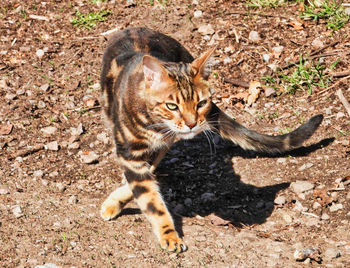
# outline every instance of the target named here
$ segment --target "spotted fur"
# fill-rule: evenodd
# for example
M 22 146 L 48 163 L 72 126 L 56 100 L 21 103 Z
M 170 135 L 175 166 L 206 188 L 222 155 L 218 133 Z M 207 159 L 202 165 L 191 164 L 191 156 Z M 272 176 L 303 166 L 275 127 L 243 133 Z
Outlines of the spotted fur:
M 114 34 L 104 54 L 101 78 L 102 97 L 101 101 L 114 136 L 118 162 L 124 169 L 124 173 L 127 183 L 110 194 L 101 206 L 101 216 L 108 221 L 119 214 L 122 209 L 130 200 L 135 199 L 140 208 L 149 220 L 156 235 L 162 247 L 172 251 L 184 251 L 186 247 L 183 241 L 176 232 L 172 218 L 162 198 L 153 172 L 159 162 L 173 143 L 180 139 L 189 139 L 204 131 L 213 131 L 246 149 L 270 152 L 283 151 L 300 146 L 302 142 L 311 136 L 323 119 L 321 115 L 315 116 L 308 122 L 289 134 L 278 136 L 271 136 L 260 134 L 244 127 L 222 112 L 212 101 L 212 91 L 208 83 L 208 60 L 215 49 L 211 49 L 196 59 L 177 41 L 165 35 L 146 28 L 131 28 Z

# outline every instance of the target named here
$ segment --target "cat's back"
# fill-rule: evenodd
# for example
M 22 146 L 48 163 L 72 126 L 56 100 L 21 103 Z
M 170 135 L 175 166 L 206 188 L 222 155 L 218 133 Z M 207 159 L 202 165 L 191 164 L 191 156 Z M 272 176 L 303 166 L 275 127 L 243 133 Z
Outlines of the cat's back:
M 150 29 L 141 27 L 137 27 L 133 28 L 128 28 L 122 31 L 118 32 L 110 38 L 109 44 L 104 55 L 103 61 L 106 63 L 110 62 L 115 58 L 119 67 L 125 65 L 132 59 L 141 57 L 145 54 L 151 55 L 163 61 L 170 62 L 183 62 L 188 63 L 193 61 L 193 58 L 189 52 L 176 40 L 166 35 Z

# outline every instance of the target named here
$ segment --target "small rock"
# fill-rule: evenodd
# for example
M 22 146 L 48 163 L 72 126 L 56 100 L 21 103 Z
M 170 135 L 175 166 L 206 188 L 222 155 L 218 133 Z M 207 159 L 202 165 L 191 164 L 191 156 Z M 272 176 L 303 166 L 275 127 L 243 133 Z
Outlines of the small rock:
M 39 100 L 38 103 L 38 108 L 40 109 L 44 109 L 46 106 L 45 102 L 44 102 L 41 100 Z
M 78 149 L 80 147 L 80 143 L 78 142 L 74 142 L 68 145 L 68 149 Z
M 317 38 L 313 40 L 311 44 L 314 48 L 318 49 L 324 47 L 324 43 L 318 38 Z
M 276 94 L 276 90 L 275 89 L 270 87 L 266 87 L 265 90 L 265 96 L 267 97 L 274 96 Z
M 272 48 L 273 54 L 273 55 L 275 58 L 279 58 L 284 48 L 284 46 L 277 46 Z
M 343 205 L 341 204 L 335 204 L 333 203 L 329 208 L 330 212 L 335 212 L 339 210 L 343 209 Z
M 60 268 L 62 267 L 55 265 L 57 264 L 48 263 L 43 264 L 45 265 L 38 265 L 33 268 Z
M 49 181 L 45 179 L 42 179 L 41 182 L 44 186 L 47 186 L 49 183 Z
M 194 13 L 194 18 L 198 18 L 202 16 L 203 12 L 199 10 L 196 10 Z
M 293 209 L 297 211 L 304 212 L 308 210 L 308 208 L 303 207 L 300 201 L 296 200 L 295 205 Z
M 339 250 L 335 248 L 328 248 L 324 253 L 325 259 L 327 260 L 331 260 L 337 258 L 341 256 L 341 254 L 340 250 Z
M 80 123 L 77 128 L 71 128 L 71 132 L 72 136 L 81 136 L 79 135 L 83 134 L 84 131 L 82 123 Z
M 51 142 L 45 145 L 45 149 L 54 151 L 58 151 L 59 147 L 58 142 L 56 141 L 52 141 L 54 142 Z
M 263 54 L 263 59 L 267 64 L 269 62 L 270 58 L 271 55 L 269 54 Z
M 317 202 L 314 202 L 313 205 L 313 209 L 315 210 L 321 207 L 321 204 Z
M 37 170 L 33 172 L 33 176 L 36 177 L 40 177 L 40 179 L 43 175 L 44 174 L 42 170 Z
M 8 93 L 5 95 L 5 99 L 10 100 L 15 100 L 13 99 L 17 98 L 17 95 L 12 93 Z
M 277 196 L 279 197 L 275 198 L 274 203 L 278 205 L 282 205 L 286 203 L 286 198 L 283 196 Z
M 56 183 L 56 186 L 59 192 L 63 193 L 66 189 L 66 186 L 62 183 Z
M 294 193 L 298 194 L 314 189 L 315 185 L 312 183 L 307 181 L 303 181 L 297 180 L 296 182 L 292 182 L 290 186 L 293 192 L 296 192 Z
M 323 213 L 321 216 L 321 220 L 329 220 L 330 218 L 330 217 L 327 213 Z
M 276 162 L 279 163 L 285 163 L 286 162 L 286 158 L 278 158 Z
M 224 58 L 223 63 L 226 64 L 232 63 L 232 59 L 231 58 L 227 56 L 227 57 Z
M 100 156 L 93 151 L 89 151 L 91 152 L 87 152 L 83 153 L 80 155 L 81 159 L 82 162 L 87 164 L 91 164 L 97 162 L 97 161 L 99 157 Z
M 205 236 L 201 235 L 203 236 L 197 236 L 196 235 L 195 240 L 199 242 L 203 242 L 207 240 Z
M 306 163 L 302 165 L 298 170 L 299 171 L 304 171 L 304 170 L 312 167 L 314 165 L 311 163 Z
M 350 15 L 350 7 L 346 8 L 345 7 L 344 11 L 346 15 Z
M 97 135 L 97 140 L 98 140 L 104 143 L 104 144 L 108 144 L 109 140 L 109 138 L 108 138 L 106 133 L 103 132 Z
M 0 195 L 5 195 L 10 193 L 8 187 L 4 186 L 0 186 Z
M 215 197 L 214 193 L 212 193 L 206 192 L 208 193 L 203 193 L 201 196 L 201 200 L 205 202 L 214 200 L 215 198 Z
M 54 177 L 58 176 L 59 173 L 56 171 L 54 171 L 50 173 L 49 176 L 50 177 Z
M 192 199 L 188 198 L 187 197 L 184 201 L 184 204 L 189 207 L 190 206 L 191 206 L 193 202 L 192 203 Z
M 44 134 L 49 135 L 50 135 L 54 134 L 57 130 L 57 128 L 52 126 L 47 126 L 49 127 L 42 128 L 41 130 Z
M 336 119 L 339 119 L 345 116 L 346 115 L 342 112 L 338 112 L 336 115 Z
M 312 259 L 316 261 L 320 261 L 321 260 L 320 253 L 318 249 L 308 248 L 309 249 L 298 250 L 298 249 L 294 252 L 294 256 L 295 260 L 299 261 L 303 261 L 307 259 L 308 258 Z
M 15 205 L 11 207 L 11 210 L 15 217 L 18 218 L 22 217 L 24 215 L 20 206 L 19 205 Z
M 198 32 L 204 36 L 209 35 L 211 35 L 215 33 L 215 30 L 213 28 L 211 24 L 205 24 L 207 25 L 202 25 L 198 28 Z
M 36 52 L 36 56 L 40 58 L 42 58 L 43 57 L 45 53 L 44 50 L 40 49 L 39 48 Z
M 40 90 L 44 91 L 45 92 L 50 88 L 50 84 L 46 83 L 47 84 L 42 84 L 44 85 L 40 86 Z
M 292 215 L 291 217 L 288 213 L 283 213 L 282 216 L 283 219 L 287 224 L 291 224 L 293 221 Z
M 257 42 L 261 40 L 261 39 L 258 32 L 254 31 L 251 31 L 249 34 L 249 35 L 248 39 L 253 42 Z
M 75 204 L 79 201 L 78 200 L 76 195 L 73 195 L 69 197 L 68 202 L 70 204 Z
M 332 113 L 332 107 L 327 107 L 325 110 L 325 112 L 327 115 L 331 115 Z

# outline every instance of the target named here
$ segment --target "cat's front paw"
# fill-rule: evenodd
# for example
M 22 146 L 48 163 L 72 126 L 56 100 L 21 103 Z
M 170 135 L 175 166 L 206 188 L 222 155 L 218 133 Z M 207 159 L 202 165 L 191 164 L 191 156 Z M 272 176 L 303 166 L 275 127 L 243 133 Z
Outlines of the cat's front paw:
M 172 232 L 167 234 L 163 234 L 160 240 L 160 244 L 162 248 L 167 250 L 171 252 L 175 252 L 176 251 L 178 253 L 183 252 L 187 250 L 187 247 L 182 239 L 178 237 L 178 234 L 174 231 Z
M 100 213 L 101 217 L 105 220 L 110 220 L 114 218 L 121 212 L 122 206 L 121 206 L 113 200 L 112 200 L 106 199 L 101 206 Z

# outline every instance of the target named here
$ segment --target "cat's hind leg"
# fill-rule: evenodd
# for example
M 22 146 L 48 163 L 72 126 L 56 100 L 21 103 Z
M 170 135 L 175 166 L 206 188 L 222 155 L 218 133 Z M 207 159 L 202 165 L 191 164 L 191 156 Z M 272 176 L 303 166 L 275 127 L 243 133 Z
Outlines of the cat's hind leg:
M 110 220 L 117 216 L 121 211 L 126 204 L 133 199 L 133 194 L 129 187 L 128 183 L 126 183 L 126 184 L 118 188 L 110 194 L 106 200 L 105 200 L 101 206 L 100 214 L 103 219 L 106 220 Z

